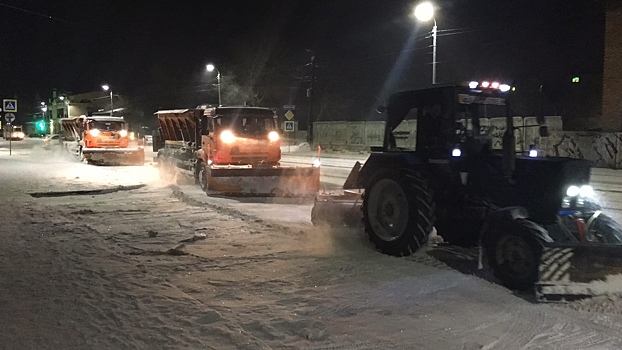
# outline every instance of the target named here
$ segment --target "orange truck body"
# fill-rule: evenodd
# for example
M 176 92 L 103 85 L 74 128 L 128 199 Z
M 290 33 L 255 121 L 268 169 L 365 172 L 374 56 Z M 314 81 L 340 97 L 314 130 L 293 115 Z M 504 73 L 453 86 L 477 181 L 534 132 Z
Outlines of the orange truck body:
M 166 110 L 155 112 L 160 128 L 154 137 L 153 146 L 158 153 L 157 160 L 161 170 L 167 167 L 167 172 L 184 170 L 191 173 L 197 183 L 201 183 L 202 176 L 201 169 L 210 173 L 203 189 L 212 193 L 255 195 L 314 195 L 319 189 L 319 167 L 313 167 L 310 162 L 309 167 L 281 167 L 279 163 L 281 159 L 281 143 L 276 116 L 271 109 L 255 107 L 215 107 L 202 109 Z
M 127 164 L 140 165 L 144 165 L 144 150 L 142 147 L 130 148 L 130 133 L 128 129 L 128 124 L 123 117 L 97 116 L 83 116 L 75 118 L 69 118 L 61 119 L 63 130 L 61 141 L 66 144 L 67 148 L 75 148 L 74 151 L 80 159 L 83 159 L 90 163 L 108 164 L 115 165 L 123 165 Z

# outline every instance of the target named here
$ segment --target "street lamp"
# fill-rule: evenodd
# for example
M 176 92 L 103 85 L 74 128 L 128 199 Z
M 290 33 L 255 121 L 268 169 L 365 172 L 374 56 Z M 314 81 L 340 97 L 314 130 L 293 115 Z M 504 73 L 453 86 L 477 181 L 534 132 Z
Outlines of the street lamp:
M 210 72 L 214 71 L 215 69 L 217 72 L 218 92 L 219 107 L 222 106 L 221 101 L 221 74 L 219 70 L 212 64 L 208 64 L 206 67 L 207 71 Z
M 110 115 L 112 118 L 113 114 L 113 95 L 112 90 L 111 90 L 109 85 L 105 84 L 101 86 L 104 91 L 109 91 L 110 89 Z
M 419 4 L 415 7 L 414 12 L 415 17 L 420 21 L 426 22 L 432 19 L 434 23 L 432 30 L 433 46 L 432 69 L 432 85 L 436 84 L 436 57 L 437 35 L 437 24 L 434 15 L 435 10 L 434 5 L 430 2 L 425 1 Z

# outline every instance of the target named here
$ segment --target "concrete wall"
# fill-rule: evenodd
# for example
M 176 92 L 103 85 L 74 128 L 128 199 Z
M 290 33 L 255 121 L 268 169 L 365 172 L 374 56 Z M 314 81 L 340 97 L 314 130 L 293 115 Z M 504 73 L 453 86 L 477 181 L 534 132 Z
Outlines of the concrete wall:
M 622 2 L 615 0 L 608 0 L 607 5 L 605 32 L 605 39 L 603 83 L 603 111 L 602 122 L 604 130 L 613 131 L 621 131 L 622 125 L 622 84 L 622 30 Z
M 539 128 L 535 117 L 514 117 L 514 122 L 517 152 L 527 152 L 532 144 L 547 155 L 577 158 L 590 160 L 595 167 L 622 169 L 622 142 L 622 133 L 592 132 L 575 132 L 563 131 L 561 117 L 557 116 L 544 117 L 549 130 L 550 136 L 546 138 L 539 137 Z M 315 138 L 315 143 L 321 145 L 323 149 L 360 151 L 367 150 L 373 146 L 381 146 L 384 132 L 384 121 L 375 122 L 314 122 Z M 502 136 L 505 131 L 505 118 L 480 119 L 481 124 L 480 133 L 491 135 L 494 149 L 502 149 Z M 409 120 L 403 122 L 396 130 L 396 140 L 398 147 L 402 147 L 414 149 L 416 144 L 416 120 Z M 466 128 L 471 129 L 470 122 Z

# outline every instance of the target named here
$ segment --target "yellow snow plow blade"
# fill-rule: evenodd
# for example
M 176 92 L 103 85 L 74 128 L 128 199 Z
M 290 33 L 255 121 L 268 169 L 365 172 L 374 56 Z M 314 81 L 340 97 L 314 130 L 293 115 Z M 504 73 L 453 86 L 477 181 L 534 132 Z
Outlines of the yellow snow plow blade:
M 208 194 L 212 195 L 215 194 L 235 196 L 265 196 L 288 197 L 309 197 L 314 196 L 319 191 L 320 183 L 320 167 L 268 168 L 222 168 L 211 168 L 208 183 Z
M 143 148 L 92 148 L 88 149 L 83 149 L 83 154 L 88 163 L 102 165 L 144 165 L 145 154 Z

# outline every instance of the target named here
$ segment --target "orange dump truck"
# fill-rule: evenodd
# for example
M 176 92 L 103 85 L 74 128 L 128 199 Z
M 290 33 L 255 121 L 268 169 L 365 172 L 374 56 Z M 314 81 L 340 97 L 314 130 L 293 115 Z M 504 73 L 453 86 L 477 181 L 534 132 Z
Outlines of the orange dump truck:
M 130 134 L 128 130 L 129 125 L 122 117 L 100 116 L 82 116 L 78 117 L 61 119 L 62 128 L 61 141 L 65 149 L 77 157 L 80 161 L 86 161 L 91 164 L 112 165 L 144 165 L 144 149 L 141 147 L 130 147 Z
M 184 173 L 193 177 L 196 183 L 209 194 L 261 196 L 315 196 L 320 186 L 320 176 L 319 161 L 306 167 L 280 167 L 281 151 L 280 135 L 278 130 L 276 116 L 271 109 L 255 107 L 214 107 L 205 109 L 162 110 L 155 113 L 160 127 L 153 134 L 153 149 L 157 154 L 157 161 L 161 176 L 168 178 Z

